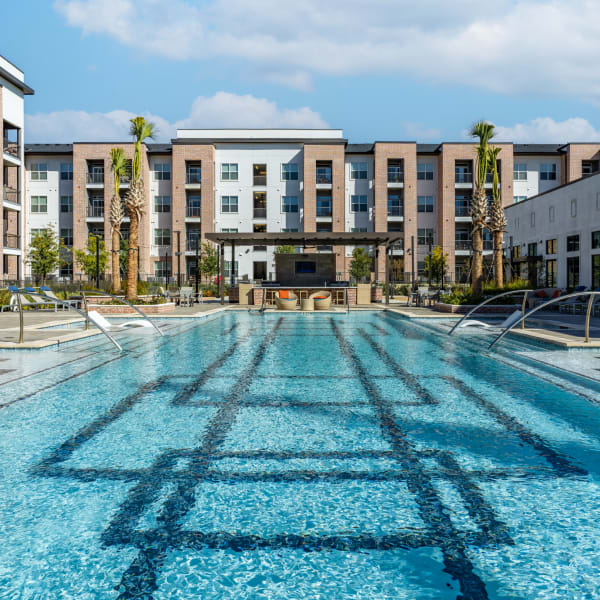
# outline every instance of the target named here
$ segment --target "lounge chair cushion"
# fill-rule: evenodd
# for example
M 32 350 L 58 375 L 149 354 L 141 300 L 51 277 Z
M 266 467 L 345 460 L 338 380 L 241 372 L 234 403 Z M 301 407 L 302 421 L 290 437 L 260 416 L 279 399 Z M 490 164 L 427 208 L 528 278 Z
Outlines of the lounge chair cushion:
M 327 299 L 327 296 L 314 296 L 313 299 L 317 299 L 318 300 L 323 299 Z
M 546 293 L 544 290 L 540 290 L 540 291 L 535 292 L 535 296 L 539 298 L 546 298 Z
M 560 295 L 560 290 L 558 289 L 553 293 L 552 298 L 558 298 Z
M 282 299 L 290 299 L 290 292 L 287 290 L 281 290 L 279 293 L 279 298 Z

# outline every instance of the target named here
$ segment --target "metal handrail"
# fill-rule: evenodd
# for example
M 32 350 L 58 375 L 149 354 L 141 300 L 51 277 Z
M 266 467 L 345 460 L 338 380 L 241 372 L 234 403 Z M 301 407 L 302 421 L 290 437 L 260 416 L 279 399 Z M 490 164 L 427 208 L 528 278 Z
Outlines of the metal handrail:
M 259 312 L 264 313 L 264 309 L 266 294 L 266 289 L 264 288 L 262 288 L 263 293 L 262 296 L 261 308 L 259 311 Z
M 85 296 L 86 292 L 95 294 L 101 296 L 108 296 L 112 298 L 120 301 L 127 305 L 133 309 L 137 312 L 151 324 L 161 336 L 164 336 L 163 332 L 159 329 L 157 325 L 144 313 L 134 305 L 130 303 L 123 298 L 100 290 L 82 290 L 82 294 L 87 306 L 87 302 Z
M 19 343 L 23 343 L 23 313 L 20 296 L 22 295 L 39 296 L 42 298 L 47 300 L 52 303 L 59 303 L 69 308 L 74 310 L 84 317 L 86 323 L 91 322 L 99 328 L 110 340 L 118 349 L 120 351 L 122 351 L 122 347 L 118 343 L 101 325 L 92 321 L 86 313 L 74 307 L 72 303 L 48 296 L 39 292 L 23 292 L 20 291 L 12 293 L 16 293 L 20 312 L 20 330 Z
M 349 296 L 349 292 L 348 288 L 345 288 L 346 296 L 347 313 L 348 315 L 350 311 Z
M 526 315 L 524 315 L 518 320 L 505 329 L 490 345 L 487 350 L 490 350 L 510 331 L 518 324 L 522 323 L 524 328 L 524 321 L 534 313 L 542 309 L 551 304 L 570 298 L 574 298 L 582 296 L 589 295 L 586 318 L 585 329 L 585 343 L 589 343 L 589 333 L 590 319 L 595 296 L 600 296 L 600 292 L 594 291 L 586 291 L 568 294 L 557 298 L 553 298 L 533 309 Z
M 452 328 L 448 333 L 450 336 L 459 325 L 479 308 L 484 305 L 496 299 L 501 297 L 519 293 L 525 293 L 522 305 L 522 313 L 525 314 L 525 308 L 527 297 L 529 292 L 534 290 L 514 290 L 496 295 L 482 302 L 475 307 L 460 319 Z

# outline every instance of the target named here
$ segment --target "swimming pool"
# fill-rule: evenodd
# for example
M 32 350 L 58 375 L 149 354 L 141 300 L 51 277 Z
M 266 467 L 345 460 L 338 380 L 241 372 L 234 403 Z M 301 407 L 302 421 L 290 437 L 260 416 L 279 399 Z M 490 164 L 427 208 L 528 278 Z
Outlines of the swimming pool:
M 451 338 L 387 312 L 365 312 L 342 315 L 289 315 L 228 312 L 201 322 L 170 320 L 165 338 L 121 336 L 126 353 L 119 355 L 102 339 L 72 344 L 59 352 L 19 352 L 41 371 L 0 386 L 0 598 L 130 599 L 265 598 L 381 599 L 386 598 L 558 599 L 598 597 L 600 520 L 600 408 L 589 394 L 569 392 L 571 381 L 520 362 L 517 342 L 509 340 L 497 359 L 483 353 L 476 338 Z

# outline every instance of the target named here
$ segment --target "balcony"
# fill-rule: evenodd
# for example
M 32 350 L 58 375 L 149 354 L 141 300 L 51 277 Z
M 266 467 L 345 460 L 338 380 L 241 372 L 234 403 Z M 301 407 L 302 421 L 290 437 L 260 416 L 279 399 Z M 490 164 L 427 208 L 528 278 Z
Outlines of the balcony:
M 460 204 L 462 205 L 455 205 L 455 217 L 470 217 L 470 205 L 465 206 L 465 205 Z
M 253 218 L 256 219 L 266 219 L 267 215 L 267 209 L 265 208 L 260 208 L 256 207 L 254 208 L 253 209 Z
M 455 250 L 464 251 L 471 251 L 472 247 L 472 241 L 470 240 L 455 240 Z
M 472 184 L 473 180 L 473 173 L 471 172 L 466 172 L 463 171 L 459 172 L 455 172 L 455 184 Z
M 20 153 L 21 149 L 18 142 L 9 140 L 6 136 L 3 139 L 3 152 L 11 155 L 20 160 Z
M 318 169 L 316 176 L 316 184 L 319 185 L 331 185 L 332 183 L 332 175 L 331 171 L 332 170 L 320 172 Z
M 483 243 L 483 249 L 484 251 L 488 250 L 493 250 L 493 241 L 491 240 L 484 240 Z
M 399 184 L 404 183 L 404 173 L 402 169 L 395 167 L 388 167 L 388 183 Z
M 94 172 L 88 172 L 86 178 L 86 183 L 92 185 L 103 185 L 104 183 L 104 173 Z
M 104 210 L 104 204 L 103 202 L 100 204 L 88 204 L 87 209 L 87 218 L 104 218 L 105 211 Z
M 186 171 L 185 185 L 201 185 L 201 170 L 195 170 L 193 171 Z
M 201 206 L 192 206 L 188 205 L 187 207 L 186 205 L 186 217 L 193 218 L 200 218 L 201 216 Z
M 316 217 L 332 217 L 332 210 L 331 206 L 317 206 L 316 213 Z
M 388 217 L 403 217 L 404 215 L 404 206 L 402 205 L 389 205 L 388 203 L 388 213 L 387 211 Z
M 191 237 L 186 239 L 186 251 L 189 252 L 196 252 L 196 247 L 201 248 L 201 241 L 200 237 Z
M 3 235 L 3 244 L 4 248 L 13 249 L 20 249 L 20 236 L 16 234 L 6 233 L 6 231 Z M 6 223 L 5 226 L 6 228 Z
M 253 164 L 253 186 L 267 186 L 267 165 L 263 163 L 259 164 Z
M 4 202 L 10 202 L 16 204 L 20 204 L 20 194 L 19 190 L 10 187 L 5 185 L 3 189 L 3 198 Z

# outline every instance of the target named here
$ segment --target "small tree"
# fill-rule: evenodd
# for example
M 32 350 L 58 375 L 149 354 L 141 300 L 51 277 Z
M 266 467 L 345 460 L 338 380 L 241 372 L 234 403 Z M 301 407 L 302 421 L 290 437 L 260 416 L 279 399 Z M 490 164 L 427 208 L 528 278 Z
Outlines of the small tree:
M 218 252 L 216 247 L 206 242 L 201 244 L 200 263 L 200 273 L 205 276 L 209 280 L 217 274 L 218 268 Z
M 46 228 L 36 233 L 33 237 L 29 246 L 28 261 L 31 266 L 32 273 L 44 284 L 47 276 L 58 268 L 62 262 L 61 258 L 62 242 L 51 228 Z
M 445 276 L 447 265 L 447 254 L 445 254 L 440 246 L 436 246 L 432 251 L 431 254 L 425 257 L 425 267 L 424 274 L 427 278 L 438 282 L 442 282 Z
M 96 237 L 91 235 L 88 238 L 85 250 L 74 250 L 74 258 L 76 263 L 87 276 L 90 279 L 94 278 L 96 274 L 96 263 L 97 259 L 96 252 Z M 99 270 L 102 275 L 104 273 L 108 264 L 108 253 L 105 249 L 105 245 L 104 240 L 100 239 L 99 254 Z
M 371 271 L 371 258 L 365 249 L 360 247 L 354 249 L 352 256 L 353 256 L 350 266 L 350 275 L 355 278 L 358 283 L 370 277 Z
M 291 254 L 295 253 L 295 247 L 292 245 L 281 245 L 276 248 L 275 253 L 276 254 Z

